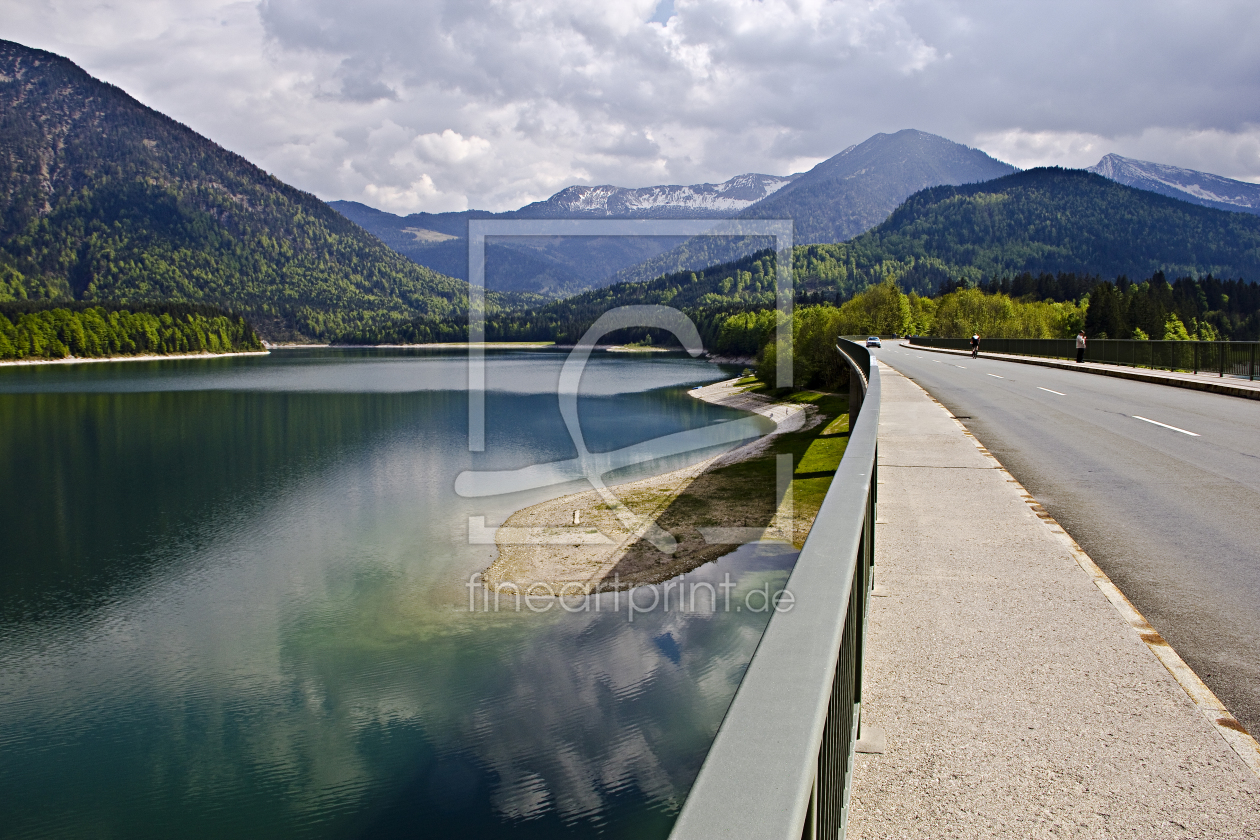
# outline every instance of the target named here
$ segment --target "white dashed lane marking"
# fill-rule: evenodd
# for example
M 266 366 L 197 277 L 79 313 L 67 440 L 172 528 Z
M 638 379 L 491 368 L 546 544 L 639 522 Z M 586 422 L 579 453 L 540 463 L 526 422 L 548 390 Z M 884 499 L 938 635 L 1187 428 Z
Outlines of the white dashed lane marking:
M 1064 396 L 1067 394 L 1050 389 L 1039 386 L 1037 386 L 1039 390 L 1043 390 L 1044 391 L 1062 396 Z
M 1134 419 L 1136 419 L 1158 426 L 1191 436 L 1200 436 L 1199 434 L 1143 417 L 1137 415 L 1133 415 Z

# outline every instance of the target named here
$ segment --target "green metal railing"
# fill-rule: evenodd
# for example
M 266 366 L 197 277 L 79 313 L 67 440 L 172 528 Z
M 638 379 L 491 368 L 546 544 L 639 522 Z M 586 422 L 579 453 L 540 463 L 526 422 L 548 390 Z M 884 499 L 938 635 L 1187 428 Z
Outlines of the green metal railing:
M 1188 341 L 1093 339 L 1087 342 L 1084 361 L 1160 370 L 1216 373 L 1220 376 L 1244 377 L 1252 381 L 1256 378 L 1258 342 L 1209 341 Z M 1027 339 L 981 338 L 981 352 L 1065 359 L 1076 359 L 1075 339 Z M 970 350 L 970 339 L 915 337 L 909 339 L 912 344 L 947 349 Z
M 846 451 L 786 586 L 793 599 L 791 609 L 774 612 L 671 833 L 671 840 L 811 840 L 843 838 L 847 820 L 854 751 L 860 723 L 863 650 L 869 594 L 873 578 L 880 381 L 864 347 L 840 339 L 839 347 L 853 369 L 851 402 L 858 410 Z

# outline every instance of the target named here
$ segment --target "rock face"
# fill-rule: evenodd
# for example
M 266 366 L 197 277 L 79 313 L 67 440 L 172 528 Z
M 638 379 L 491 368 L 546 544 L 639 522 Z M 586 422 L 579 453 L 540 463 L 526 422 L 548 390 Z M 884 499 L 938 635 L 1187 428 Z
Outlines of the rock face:
M 1205 206 L 1227 210 L 1260 214 L 1260 186 L 1190 169 L 1127 158 L 1114 154 L 1109 154 L 1087 170 L 1122 184 Z

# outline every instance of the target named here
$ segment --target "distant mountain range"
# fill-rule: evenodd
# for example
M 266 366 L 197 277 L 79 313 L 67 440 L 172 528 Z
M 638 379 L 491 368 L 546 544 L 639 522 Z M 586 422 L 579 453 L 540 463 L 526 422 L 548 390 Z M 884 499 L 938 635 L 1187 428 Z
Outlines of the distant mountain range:
M 1127 158 L 1114 154 L 1109 154 L 1087 170 L 1119 183 L 1201 205 L 1226 210 L 1260 214 L 1260 185 L 1230 179 L 1216 175 L 1178 167 Z
M 635 188 L 572 186 L 543 201 L 506 213 L 469 212 L 398 217 L 350 202 L 332 202 L 333 206 L 415 261 L 454 276 L 466 276 L 466 223 L 469 218 L 705 218 L 794 219 L 797 244 L 846 242 L 880 225 L 910 195 L 929 187 L 983 183 L 1016 173 L 1016 168 L 979 151 L 922 131 L 909 129 L 890 134 L 877 134 L 804 172 L 790 176 L 742 175 L 721 184 Z M 487 278 L 490 288 L 538 292 L 555 298 L 622 282 L 646 282 L 663 275 L 727 263 L 767 246 L 764 240 L 731 241 L 708 237 L 691 240 L 647 239 L 633 243 L 623 238 L 520 240 L 488 249 Z M 1215 209 L 1260 214 L 1260 186 L 1206 173 L 1109 154 L 1087 170 L 1117 183 Z
M 720 184 L 676 185 L 630 188 L 607 185 L 569 187 L 544 200 L 508 212 L 467 211 L 435 214 L 425 213 L 397 216 L 354 201 L 331 201 L 330 206 L 377 236 L 387 245 L 421 265 L 467 280 L 467 224 L 470 219 L 673 219 L 728 218 L 770 196 L 800 176 L 739 175 Z M 636 265 L 683 242 L 681 237 L 574 237 L 566 238 L 522 238 L 509 242 L 499 241 L 487 247 L 486 278 L 488 289 L 536 293 L 551 297 L 561 297 L 606 284 L 607 279 L 627 267 Z
M 1014 287 L 1056 286 L 1076 298 L 1121 275 L 1140 283 L 1163 272 L 1167 279 L 1213 274 L 1217 281 L 1260 277 L 1260 217 L 1199 206 L 1123 185 L 1082 170 L 1038 168 L 977 184 L 932 187 L 915 193 L 877 227 L 844 243 L 797 245 L 792 255 L 796 303 L 832 303 L 892 277 L 903 290 L 931 296 L 948 285 L 1011 280 Z M 601 314 L 616 306 L 658 304 L 681 308 L 693 319 L 710 347 L 731 315 L 775 308 L 775 253 L 763 251 L 732 262 L 658 276 L 646 281 L 625 281 L 523 310 L 503 311 L 487 320 L 487 335 L 498 339 L 576 341 Z M 1195 309 L 1234 337 L 1247 338 L 1260 334 L 1260 288 L 1254 283 L 1211 282 L 1194 288 L 1215 288 L 1214 305 L 1206 297 L 1193 303 Z M 409 326 L 401 324 L 363 338 L 383 343 L 407 339 Z M 625 330 L 617 340 L 641 340 L 645 330 Z M 1229 304 L 1218 292 L 1228 287 Z
M 214 304 L 247 314 L 264 338 L 325 337 L 402 318 L 444 323 L 467 306 L 467 285 L 404 258 L 313 196 L 287 185 L 247 161 L 93 77 L 63 57 L 0 40 L 0 300 L 67 299 L 125 302 L 162 301 Z
M 789 176 L 743 174 L 720 184 L 629 188 L 574 186 L 519 210 L 495 214 L 482 211 L 396 216 L 353 202 L 333 201 L 332 206 L 414 261 L 453 276 L 467 278 L 466 224 L 472 218 L 709 218 L 794 219 L 797 242 L 836 242 L 856 236 L 884 220 L 905 198 L 924 187 L 985 181 L 1017 170 L 981 152 L 928 133 L 909 129 L 890 134 L 877 134 L 804 172 Z M 585 238 L 519 240 L 487 256 L 487 286 L 492 289 L 537 292 L 557 297 L 626 280 L 647 280 L 663 274 L 731 261 L 765 246 L 764 241 L 734 242 L 703 238 L 688 243 L 676 238 L 653 238 L 631 243 L 625 238 Z

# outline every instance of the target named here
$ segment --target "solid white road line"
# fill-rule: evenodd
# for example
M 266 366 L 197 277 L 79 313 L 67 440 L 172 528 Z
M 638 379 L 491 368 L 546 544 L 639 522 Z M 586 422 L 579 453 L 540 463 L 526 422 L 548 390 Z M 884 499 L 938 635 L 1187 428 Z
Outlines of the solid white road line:
M 987 375 L 996 378 L 1005 378 L 998 375 L 990 373 L 985 374 Z
M 1039 390 L 1047 391 L 1047 392 L 1055 394 L 1062 396 L 1064 396 L 1067 394 L 1050 389 L 1039 386 L 1037 386 Z
M 1133 415 L 1134 418 L 1155 425 L 1181 433 L 1192 436 L 1200 436 L 1199 434 L 1192 432 L 1173 426 L 1155 421 L 1141 416 Z

